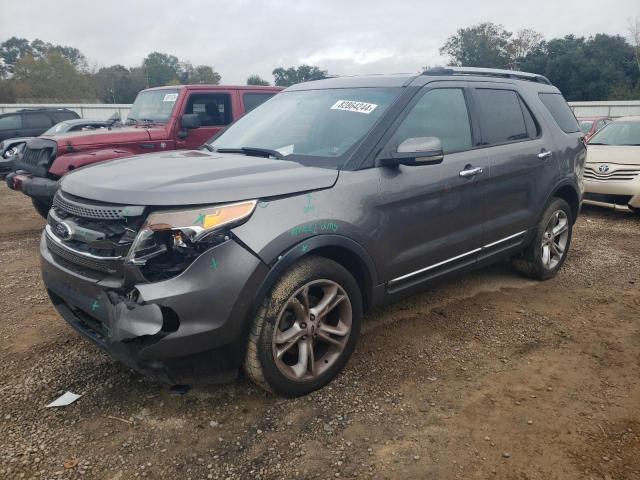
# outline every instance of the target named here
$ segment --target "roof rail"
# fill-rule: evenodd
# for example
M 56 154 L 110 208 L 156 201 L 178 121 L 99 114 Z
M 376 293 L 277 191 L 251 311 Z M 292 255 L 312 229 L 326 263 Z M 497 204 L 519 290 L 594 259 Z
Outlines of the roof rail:
M 532 73 L 508 70 L 472 67 L 437 67 L 426 70 L 421 75 L 470 75 L 489 76 L 531 81 L 551 85 L 551 83 L 545 76 Z

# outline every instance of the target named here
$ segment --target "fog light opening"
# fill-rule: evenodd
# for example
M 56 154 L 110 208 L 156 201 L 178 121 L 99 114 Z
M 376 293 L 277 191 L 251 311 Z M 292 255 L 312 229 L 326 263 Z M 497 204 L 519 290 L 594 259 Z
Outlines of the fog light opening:
M 174 310 L 169 307 L 161 306 L 161 310 L 163 318 L 162 332 L 174 332 L 178 330 L 180 323 L 179 318 L 177 314 Z

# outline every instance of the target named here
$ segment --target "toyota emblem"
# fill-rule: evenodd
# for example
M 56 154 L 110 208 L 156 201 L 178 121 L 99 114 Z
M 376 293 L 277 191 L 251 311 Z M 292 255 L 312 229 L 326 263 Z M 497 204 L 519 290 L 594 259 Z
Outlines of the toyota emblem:
M 55 230 L 57 235 L 64 240 L 70 240 L 73 236 L 73 231 L 72 227 L 68 224 L 64 222 L 60 222 L 62 223 L 58 223 L 55 227 Z
M 600 173 L 605 173 L 609 172 L 610 168 L 609 165 L 603 164 L 601 165 L 599 165 L 598 170 Z

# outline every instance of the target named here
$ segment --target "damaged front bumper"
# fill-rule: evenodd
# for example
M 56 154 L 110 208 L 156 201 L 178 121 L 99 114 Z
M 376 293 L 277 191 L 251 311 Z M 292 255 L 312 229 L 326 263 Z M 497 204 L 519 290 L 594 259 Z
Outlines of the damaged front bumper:
M 185 271 L 173 278 L 153 283 L 140 283 L 125 285 L 123 278 L 86 270 L 49 252 L 44 232 L 40 246 L 43 280 L 53 303 L 60 314 L 72 327 L 116 358 L 136 370 L 169 383 L 190 383 L 236 372 L 244 357 L 246 335 L 248 328 L 247 318 L 256 292 L 268 272 L 268 267 L 242 246 L 230 239 L 204 252 Z

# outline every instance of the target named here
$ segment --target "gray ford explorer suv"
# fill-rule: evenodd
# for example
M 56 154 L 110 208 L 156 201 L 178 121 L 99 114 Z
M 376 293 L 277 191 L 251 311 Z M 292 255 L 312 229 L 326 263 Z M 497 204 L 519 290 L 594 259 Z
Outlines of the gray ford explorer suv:
M 67 323 L 125 364 L 170 383 L 186 383 L 205 378 L 225 377 L 242 369 L 258 385 L 284 396 L 303 395 L 330 382 L 344 366 L 356 345 L 364 311 L 414 292 L 452 275 L 510 257 L 517 271 L 540 281 L 553 277 L 565 262 L 582 196 L 582 173 L 586 152 L 578 123 L 558 90 L 542 76 L 509 71 L 441 67 L 416 75 L 334 78 L 295 85 L 256 108 L 198 150 L 155 153 L 81 168 L 63 178 L 41 240 L 42 274 L 52 301 Z

